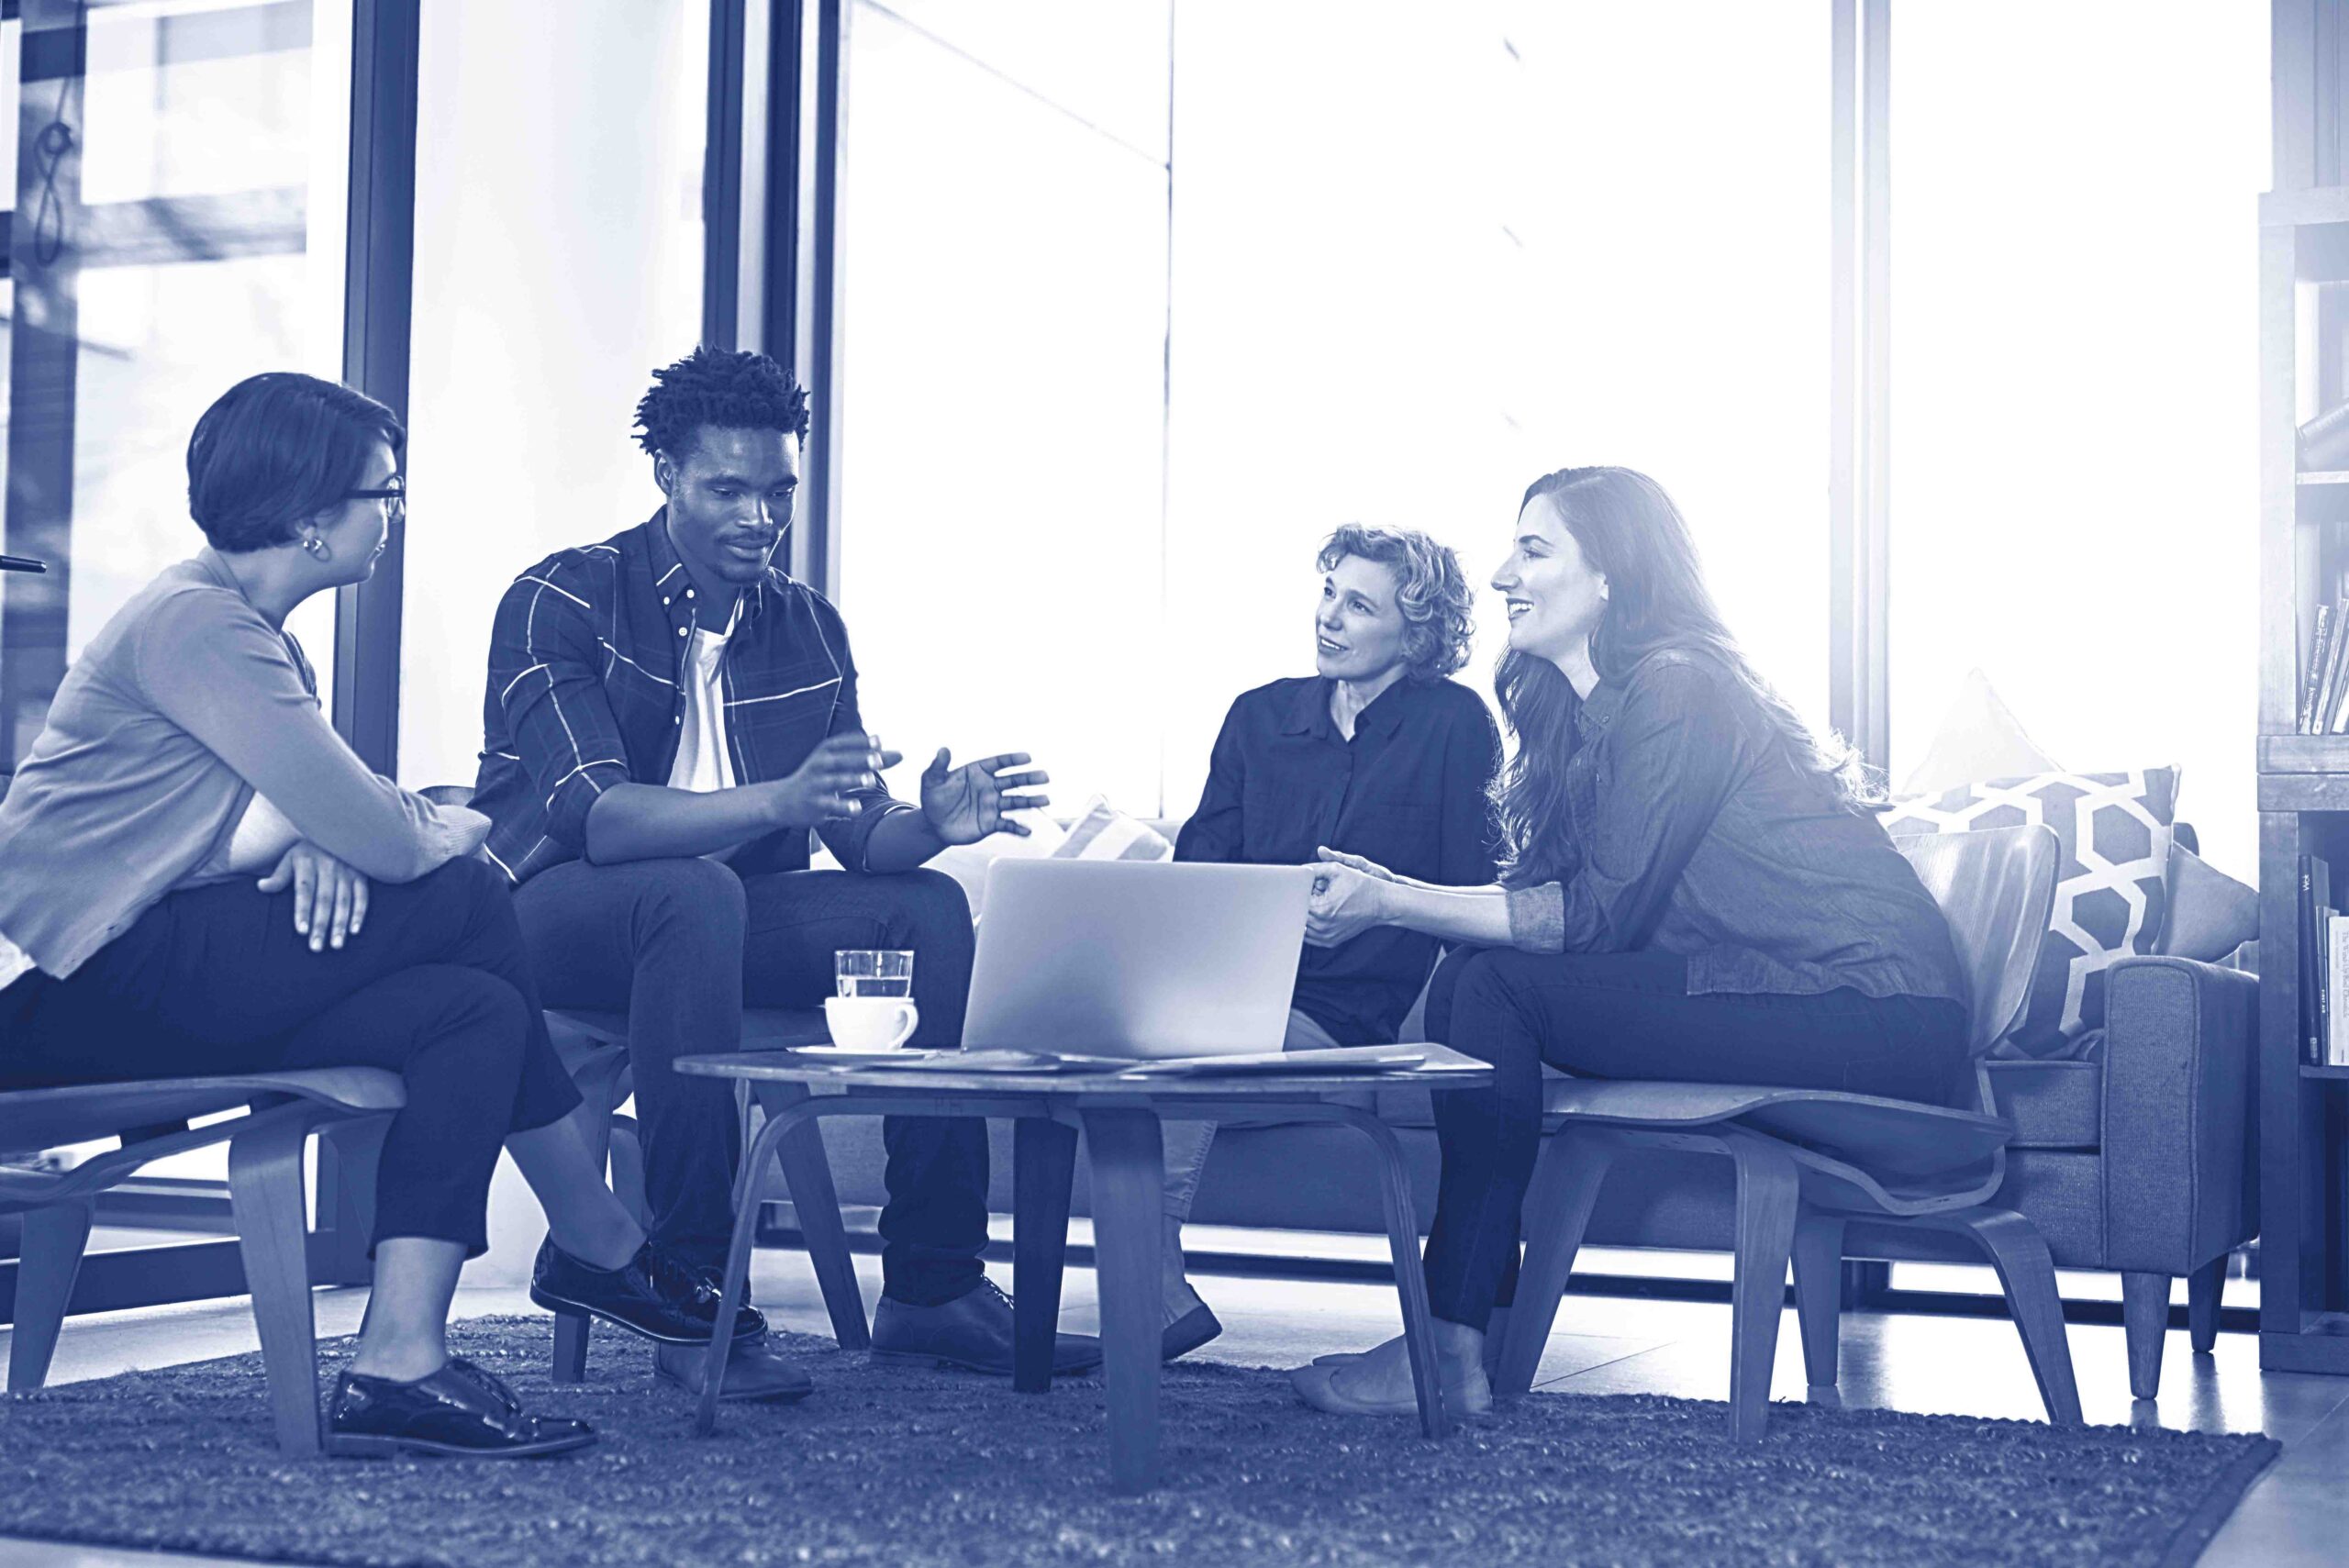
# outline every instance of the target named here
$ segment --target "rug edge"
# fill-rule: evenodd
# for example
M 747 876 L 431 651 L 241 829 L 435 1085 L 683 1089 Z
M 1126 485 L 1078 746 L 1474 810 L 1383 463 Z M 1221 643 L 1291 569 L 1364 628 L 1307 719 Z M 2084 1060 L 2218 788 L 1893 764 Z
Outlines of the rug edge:
M 2257 1434 L 2257 1441 L 2217 1474 L 2202 1496 L 2172 1536 L 2163 1554 L 2155 1560 L 2154 1568 L 2192 1568 L 2254 1485 L 2282 1453 L 2282 1443 L 2265 1434 Z

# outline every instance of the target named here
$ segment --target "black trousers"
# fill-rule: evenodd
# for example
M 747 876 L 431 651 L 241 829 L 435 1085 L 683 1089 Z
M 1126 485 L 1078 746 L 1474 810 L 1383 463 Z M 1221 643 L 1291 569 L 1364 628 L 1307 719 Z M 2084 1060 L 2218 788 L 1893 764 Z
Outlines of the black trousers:
M 342 949 L 312 953 L 294 925 L 292 891 L 264 895 L 244 878 L 168 895 L 63 982 L 30 973 L 0 993 L 0 1089 L 351 1065 L 385 1068 L 403 1076 L 407 1104 L 392 1118 L 379 1163 L 373 1240 L 413 1236 L 461 1242 L 470 1257 L 484 1251 L 487 1189 L 506 1137 L 557 1121 L 580 1103 L 549 1041 L 504 874 L 484 862 L 461 859 L 407 884 L 373 884 L 365 928 Z
M 1438 1200 L 1423 1258 L 1431 1307 L 1437 1318 L 1482 1330 L 1493 1307 L 1513 1296 L 1521 1206 L 1540 1146 L 1543 1063 L 1580 1076 L 1754 1084 L 1842 1090 L 1948 1105 L 1966 1063 L 1965 1008 L 1955 1001 L 1902 996 L 1874 998 L 1846 988 L 1812 995 L 1687 993 L 1687 961 L 1669 953 L 1538 954 L 1495 949 L 1466 949 L 1447 957 L 1432 981 L 1426 1017 L 1430 1038 L 1496 1066 L 1493 1087 L 1434 1096 L 1442 1166 Z
M 841 949 L 910 949 L 916 952 L 913 994 L 921 1018 L 912 1046 L 960 1044 L 974 941 L 967 901 L 952 878 L 927 869 L 890 876 L 814 871 L 740 876 L 718 862 L 696 858 L 558 865 L 530 879 L 515 895 L 523 930 L 550 1005 L 625 1011 L 653 1236 L 669 1251 L 714 1273 L 722 1267 L 733 1221 L 731 1188 L 741 1149 L 730 1082 L 674 1072 L 676 1057 L 738 1050 L 743 1006 L 816 1006 L 835 990 L 834 953 Z M 881 1218 L 885 1293 L 909 1305 L 936 1305 L 963 1296 L 982 1279 L 989 1155 L 984 1121 L 974 1118 L 892 1118 L 884 1119 L 888 1200 Z

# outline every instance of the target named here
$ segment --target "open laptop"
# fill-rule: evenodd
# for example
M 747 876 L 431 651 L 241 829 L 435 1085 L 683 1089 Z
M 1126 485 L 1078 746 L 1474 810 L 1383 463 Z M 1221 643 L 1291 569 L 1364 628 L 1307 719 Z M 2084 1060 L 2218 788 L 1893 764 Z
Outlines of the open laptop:
M 1011 858 L 995 860 L 988 871 L 963 1036 L 965 1050 L 998 1049 L 1144 1060 L 1278 1052 L 1284 1040 L 1314 875 L 1312 867 Z

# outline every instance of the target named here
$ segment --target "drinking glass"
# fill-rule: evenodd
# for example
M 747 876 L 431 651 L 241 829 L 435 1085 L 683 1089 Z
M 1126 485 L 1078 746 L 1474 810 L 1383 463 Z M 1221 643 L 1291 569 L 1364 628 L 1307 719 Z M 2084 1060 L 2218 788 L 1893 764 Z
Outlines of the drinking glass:
M 836 987 L 838 995 L 844 998 L 910 998 L 914 952 L 902 950 L 842 950 L 836 951 Z

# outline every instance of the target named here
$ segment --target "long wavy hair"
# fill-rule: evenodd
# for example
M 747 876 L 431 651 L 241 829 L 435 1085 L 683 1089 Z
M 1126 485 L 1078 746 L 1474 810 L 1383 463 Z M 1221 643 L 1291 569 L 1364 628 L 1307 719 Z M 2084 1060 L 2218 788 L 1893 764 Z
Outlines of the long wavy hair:
M 1669 648 L 1688 652 L 1716 666 L 1758 712 L 1767 730 L 1798 770 L 1814 777 L 1833 806 L 1857 813 L 1869 810 L 1879 794 L 1854 751 L 1839 735 L 1817 736 L 1753 667 L 1729 631 L 1702 577 L 1694 540 L 1679 510 L 1656 481 L 1632 469 L 1585 466 L 1546 473 L 1528 487 L 1520 508 L 1543 496 L 1553 503 L 1591 568 L 1605 576 L 1609 590 L 1605 611 L 1591 638 L 1592 662 L 1602 681 L 1619 680 L 1652 653 Z M 1564 797 L 1565 766 L 1577 742 L 1575 717 L 1582 702 L 1564 674 L 1547 659 L 1509 650 L 1497 665 L 1494 687 L 1516 747 L 1491 792 L 1501 839 L 1503 882 L 1514 887 L 1564 879 L 1580 863 Z

